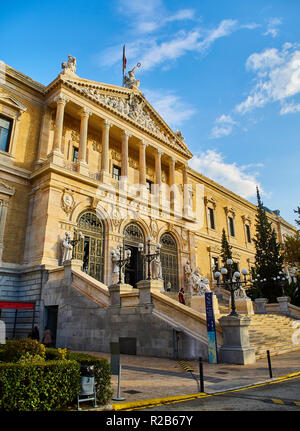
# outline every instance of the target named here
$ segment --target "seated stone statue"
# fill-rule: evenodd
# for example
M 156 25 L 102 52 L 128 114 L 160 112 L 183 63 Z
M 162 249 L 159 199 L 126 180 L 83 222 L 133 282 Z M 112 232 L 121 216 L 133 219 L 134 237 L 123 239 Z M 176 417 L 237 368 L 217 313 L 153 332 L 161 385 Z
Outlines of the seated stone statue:
M 247 299 L 248 297 L 245 290 L 241 285 L 237 290 L 235 290 L 234 294 L 236 299 Z
M 200 296 L 205 294 L 205 292 L 210 292 L 211 290 L 209 286 L 209 280 L 201 275 L 200 272 L 199 268 L 196 268 L 190 277 L 189 282 L 190 282 L 191 290 L 192 295 L 198 295 Z

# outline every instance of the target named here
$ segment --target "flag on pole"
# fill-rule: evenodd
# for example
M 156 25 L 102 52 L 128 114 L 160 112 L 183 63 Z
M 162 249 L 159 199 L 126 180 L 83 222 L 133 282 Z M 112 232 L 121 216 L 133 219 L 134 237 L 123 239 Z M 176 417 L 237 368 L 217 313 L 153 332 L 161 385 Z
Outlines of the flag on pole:
M 125 51 L 125 44 L 123 47 L 123 77 L 125 73 L 126 65 L 127 61 Z

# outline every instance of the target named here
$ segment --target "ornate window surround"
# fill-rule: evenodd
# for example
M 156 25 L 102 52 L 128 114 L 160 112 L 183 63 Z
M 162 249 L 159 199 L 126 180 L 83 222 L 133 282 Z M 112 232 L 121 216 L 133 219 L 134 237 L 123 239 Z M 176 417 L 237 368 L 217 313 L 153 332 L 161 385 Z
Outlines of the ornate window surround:
M 236 211 L 234 208 L 225 206 L 224 209 L 226 216 L 227 227 L 228 237 L 229 238 L 235 242 L 236 240 L 236 231 L 235 221 Z M 231 217 L 233 221 L 234 234 L 235 234 L 233 237 L 231 234 L 229 221 L 229 217 Z
M 246 247 L 252 246 L 251 228 L 252 220 L 250 216 L 248 215 L 243 215 L 241 216 L 243 223 L 244 231 L 244 235 Z M 249 226 L 250 232 L 250 237 L 251 241 L 249 243 L 247 233 L 247 227 L 245 226 Z
M 204 204 L 206 208 L 206 214 L 207 228 L 208 232 L 216 232 L 218 231 L 217 227 L 216 218 L 216 211 L 217 201 L 212 197 L 208 198 L 210 197 L 205 196 L 204 199 Z M 213 212 L 214 224 L 214 228 L 212 228 L 210 224 L 210 219 L 209 210 L 210 208 Z
M 14 158 L 15 154 L 15 148 L 17 139 L 20 120 L 21 116 L 27 109 L 27 108 L 24 104 L 14 97 L 4 92 L 0 92 L 0 114 L 1 114 L 12 120 L 12 127 L 10 139 L 9 147 L 7 152 L 1 151 L 0 153 L 0 157 L 4 157 Z M 6 158 L 6 162 L 8 161 Z

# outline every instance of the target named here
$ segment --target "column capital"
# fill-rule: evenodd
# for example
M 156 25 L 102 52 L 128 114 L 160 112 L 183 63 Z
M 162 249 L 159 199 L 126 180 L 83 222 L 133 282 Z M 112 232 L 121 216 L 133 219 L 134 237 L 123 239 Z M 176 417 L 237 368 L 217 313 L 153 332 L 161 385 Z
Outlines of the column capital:
M 147 141 L 142 140 L 141 139 L 140 144 L 143 148 L 148 148 L 146 147 L 150 144 L 146 142 Z
M 157 153 L 160 158 L 164 153 L 163 151 L 157 148 Z
M 90 117 L 88 116 L 92 115 L 92 111 L 87 108 L 88 107 L 83 107 L 80 111 L 81 118 L 82 117 Z
M 129 138 L 133 135 L 126 130 L 123 130 L 122 133 L 122 135 L 127 137 L 128 138 Z
M 69 100 L 65 95 L 61 94 L 59 95 L 57 95 L 54 99 L 54 101 L 58 104 L 60 104 L 65 105 L 68 101 L 69 103 Z
M 110 128 L 112 125 L 113 127 L 113 123 L 105 119 L 106 120 L 103 120 L 104 127 L 106 128 Z
M 176 161 L 175 157 L 173 156 L 169 156 L 169 163 L 173 165 L 175 165 Z

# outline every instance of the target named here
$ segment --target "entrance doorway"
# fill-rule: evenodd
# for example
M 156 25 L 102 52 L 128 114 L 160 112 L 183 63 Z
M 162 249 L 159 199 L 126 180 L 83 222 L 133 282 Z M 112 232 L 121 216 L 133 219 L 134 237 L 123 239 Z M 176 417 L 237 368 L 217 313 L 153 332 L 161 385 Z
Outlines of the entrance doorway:
M 78 219 L 78 230 L 81 231 L 84 237 L 77 245 L 75 251 L 75 258 L 83 261 L 83 271 L 94 278 L 102 282 L 104 281 L 104 247 L 105 243 L 104 234 L 104 226 L 102 220 L 98 217 L 94 211 L 88 210 L 81 214 Z
M 124 232 L 124 242 L 125 248 L 131 250 L 131 256 L 130 263 L 125 266 L 125 283 L 129 284 L 135 288 L 137 282 L 145 278 L 144 273 L 144 265 L 143 258 L 138 251 L 138 244 L 141 243 L 145 244 L 144 234 L 141 228 L 137 223 L 131 223 L 125 227 Z
M 58 312 L 58 306 L 47 306 L 45 307 L 46 321 L 46 326 L 50 329 L 52 341 L 52 347 L 56 347 L 57 324 Z
M 164 289 L 167 290 L 168 284 L 171 285 L 171 291 L 179 291 L 178 263 L 178 257 L 177 244 L 175 239 L 171 233 L 167 232 L 161 236 L 160 242 L 162 246 L 161 249 L 161 253 L 162 271 L 164 283 Z

